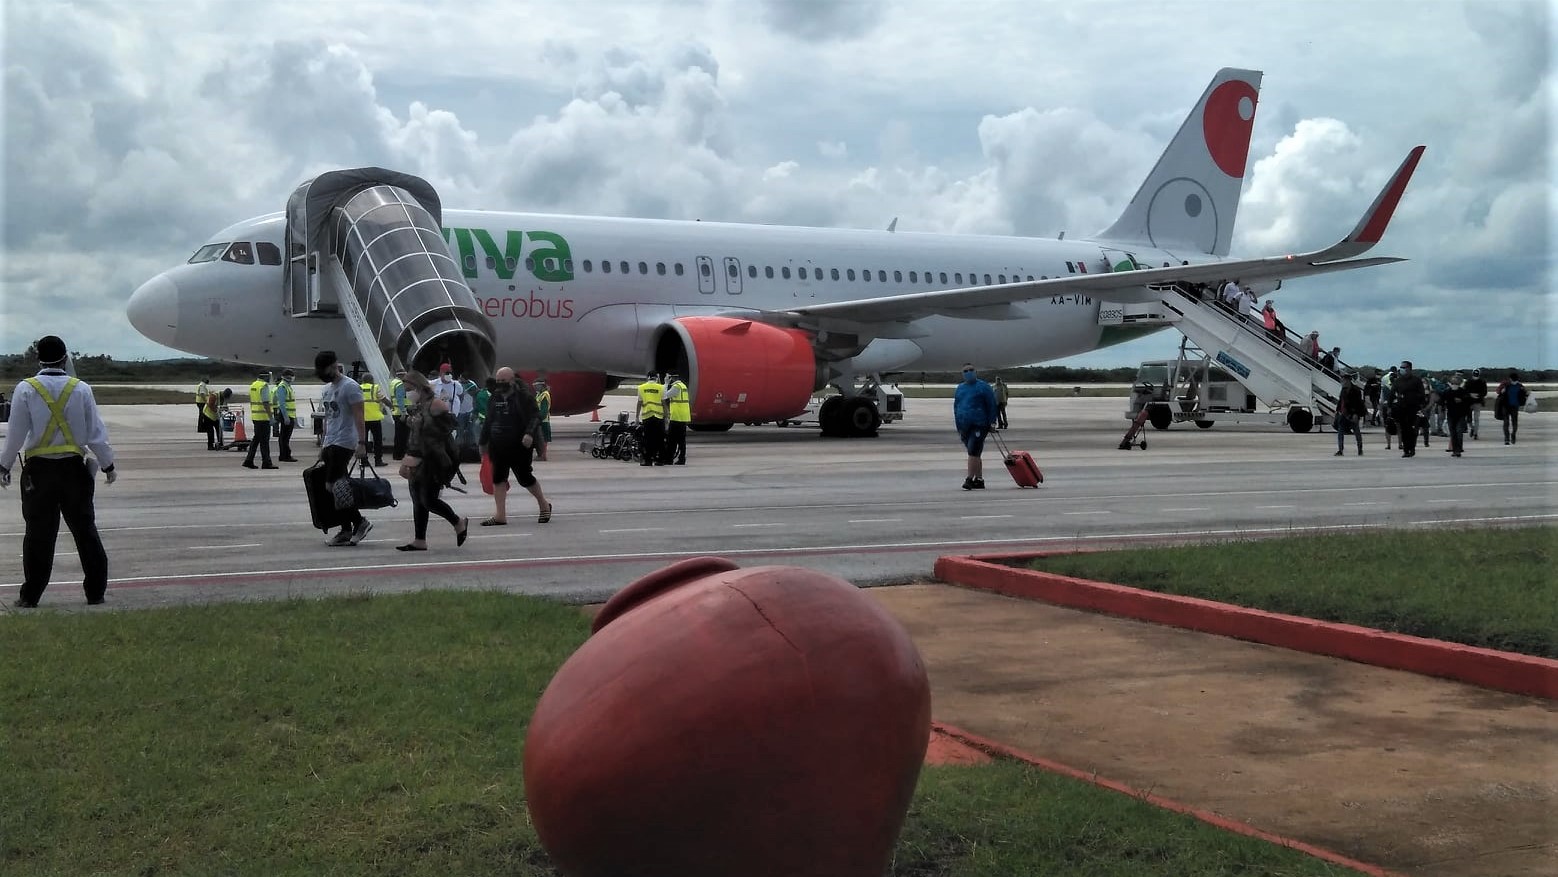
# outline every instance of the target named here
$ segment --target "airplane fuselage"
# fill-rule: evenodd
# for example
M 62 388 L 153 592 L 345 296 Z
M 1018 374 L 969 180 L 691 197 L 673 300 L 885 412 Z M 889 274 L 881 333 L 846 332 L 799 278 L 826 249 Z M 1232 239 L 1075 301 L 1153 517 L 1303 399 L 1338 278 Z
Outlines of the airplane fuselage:
M 1208 261 L 1216 257 L 1132 245 L 1127 253 L 1113 244 L 1000 236 L 958 235 L 451 210 L 442 215 L 445 238 L 482 310 L 494 322 L 499 363 L 527 368 L 640 374 L 648 363 L 647 344 L 654 327 L 677 316 L 780 312 L 815 304 L 1109 271 L 1120 259 L 1133 258 L 1144 267 Z M 219 259 L 180 266 L 165 275 L 179 287 L 179 310 L 162 342 L 197 355 L 307 367 L 321 347 L 343 347 L 349 339 L 339 319 L 290 317 L 284 312 L 283 269 L 280 264 L 241 264 Z M 1140 334 L 1099 325 L 1100 300 L 1074 293 L 1020 302 L 998 319 L 933 315 L 909 322 L 880 356 L 862 361 L 883 371 L 953 369 L 970 360 L 986 367 L 1019 365 L 1081 353 Z M 281 247 L 285 216 L 273 213 L 222 230 L 211 242 L 245 241 Z

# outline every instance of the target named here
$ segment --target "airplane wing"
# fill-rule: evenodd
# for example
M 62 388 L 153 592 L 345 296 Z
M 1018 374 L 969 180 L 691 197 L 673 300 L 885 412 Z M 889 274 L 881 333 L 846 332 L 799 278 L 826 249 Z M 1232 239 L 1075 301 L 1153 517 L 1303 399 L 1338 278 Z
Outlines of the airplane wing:
M 1418 145 L 1409 154 L 1352 231 L 1340 242 L 1324 249 L 1301 254 L 1234 260 L 1100 274 L 1076 275 L 1045 280 L 941 290 L 821 304 L 791 309 L 783 313 L 801 318 L 842 320 L 860 323 L 904 322 L 935 314 L 974 319 L 1003 319 L 1009 315 L 1009 304 L 1056 295 L 1082 293 L 1119 303 L 1157 302 L 1162 296 L 1161 286 L 1174 283 L 1212 283 L 1233 277 L 1252 282 L 1308 276 L 1405 261 L 1395 257 L 1353 258 L 1370 250 L 1380 239 L 1426 146 Z

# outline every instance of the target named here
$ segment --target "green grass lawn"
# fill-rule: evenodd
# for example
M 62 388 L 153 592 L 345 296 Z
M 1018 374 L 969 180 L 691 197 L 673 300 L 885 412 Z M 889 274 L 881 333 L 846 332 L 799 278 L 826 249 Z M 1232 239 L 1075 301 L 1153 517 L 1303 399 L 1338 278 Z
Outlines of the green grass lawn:
M 93 396 L 97 403 L 101 405 L 185 404 L 189 404 L 193 411 L 193 393 L 180 391 L 155 388 L 124 386 L 93 386 Z
M 1461 530 L 1438 529 L 1414 531 L 1376 530 L 1355 534 L 1301 536 L 1292 538 L 1078 554 L 1030 561 L 1034 569 L 1277 612 L 1558 659 L 1558 577 L 1554 573 L 1558 526 L 1535 527 Z
M 422 592 L 414 594 L 77 615 L 43 612 L 0 619 L 6 658 L 0 684 L 0 872 L 9 877 L 68 874 L 203 875 L 554 875 L 526 817 L 521 754 L 528 717 L 554 670 L 587 636 L 587 622 L 578 609 L 536 599 L 489 593 Z M 1350 873 L 1288 850 L 1228 833 L 1114 793 L 1011 762 L 981 767 L 928 769 L 923 775 L 891 875 L 1314 875 Z

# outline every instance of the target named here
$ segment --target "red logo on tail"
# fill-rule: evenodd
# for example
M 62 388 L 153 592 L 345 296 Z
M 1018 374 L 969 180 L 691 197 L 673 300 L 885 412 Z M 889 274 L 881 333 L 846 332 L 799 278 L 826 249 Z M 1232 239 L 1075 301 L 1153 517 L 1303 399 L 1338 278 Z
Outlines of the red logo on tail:
M 1216 165 L 1226 174 L 1235 178 L 1242 178 L 1245 170 L 1258 93 L 1252 85 L 1241 80 L 1231 80 L 1219 86 L 1208 96 L 1203 114 L 1203 133 L 1209 151 Z

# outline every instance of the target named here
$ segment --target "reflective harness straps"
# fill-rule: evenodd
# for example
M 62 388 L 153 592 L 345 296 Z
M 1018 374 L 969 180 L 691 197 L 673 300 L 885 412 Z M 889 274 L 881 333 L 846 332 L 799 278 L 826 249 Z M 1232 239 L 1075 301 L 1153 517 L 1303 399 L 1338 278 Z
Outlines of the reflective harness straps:
M 62 440 L 62 444 L 42 445 L 26 450 L 24 454 L 24 459 L 42 455 L 74 454 L 84 456 L 84 450 L 76 443 L 65 414 L 65 405 L 79 381 L 75 376 L 68 379 L 58 399 L 53 398 L 43 383 L 35 377 L 29 377 L 25 382 L 31 385 L 45 402 L 50 412 L 50 418 L 46 427 L 36 434 L 46 442 L 57 432 Z

